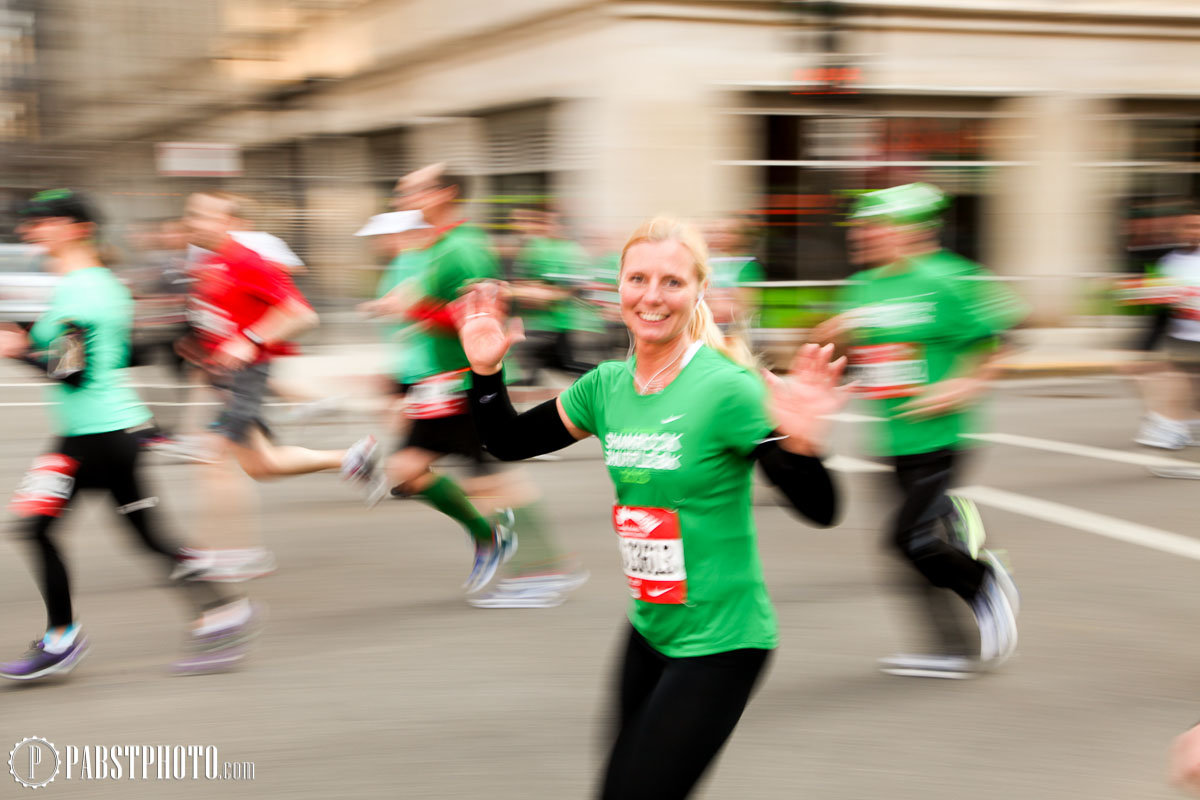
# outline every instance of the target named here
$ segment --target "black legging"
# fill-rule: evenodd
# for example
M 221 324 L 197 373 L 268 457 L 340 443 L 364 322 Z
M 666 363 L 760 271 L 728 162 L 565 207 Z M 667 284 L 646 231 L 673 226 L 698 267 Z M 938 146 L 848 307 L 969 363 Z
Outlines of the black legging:
M 969 602 L 977 595 L 987 573 L 985 565 L 948 541 L 943 527 L 954 509 L 946 493 L 954 474 L 954 469 L 961 456 L 957 450 L 944 449 L 928 453 L 902 456 L 894 458 L 896 479 L 905 497 L 894 522 L 891 534 L 891 543 L 932 586 L 950 589 Z
M 122 430 L 104 433 L 64 437 L 57 444 L 54 452 L 75 460 L 78 464 L 69 504 L 81 490 L 98 489 L 107 491 L 113 498 L 118 512 L 129 524 L 145 547 L 161 557 L 169 574 L 178 563 L 180 548 L 162 534 L 157 526 L 153 509 L 154 500 L 143 493 L 138 479 L 137 464 L 141 449 L 134 434 Z M 49 628 L 69 625 L 74 621 L 68 573 L 64 562 L 50 534 L 60 516 L 36 515 L 25 520 L 26 532 L 34 547 L 39 587 L 45 601 Z M 229 599 L 212 584 L 185 581 L 182 585 L 194 610 L 199 611 L 225 603 Z
M 733 731 L 768 660 L 771 650 L 741 649 L 706 656 L 673 658 L 661 654 L 632 628 L 619 673 L 619 727 L 604 776 L 601 800 L 680 800 L 687 797 Z

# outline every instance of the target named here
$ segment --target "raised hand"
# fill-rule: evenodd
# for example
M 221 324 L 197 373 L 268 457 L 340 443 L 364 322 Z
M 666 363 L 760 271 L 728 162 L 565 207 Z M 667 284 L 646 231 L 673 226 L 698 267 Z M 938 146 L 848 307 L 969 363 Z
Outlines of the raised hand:
M 787 437 L 778 443 L 785 449 L 802 455 L 817 455 L 823 450 L 827 434 L 832 422 L 828 417 L 843 408 L 848 401 L 851 387 L 838 385 L 846 365 L 846 358 L 831 360 L 834 350 L 833 345 L 806 344 L 799 349 L 793 361 L 789 374 L 782 379 L 769 372 L 765 373 L 769 394 L 768 409 L 779 432 Z
M 525 339 L 520 319 L 510 319 L 507 315 L 508 300 L 506 294 L 507 287 L 496 281 L 487 281 L 475 284 L 453 304 L 453 311 L 458 327 L 460 341 L 473 371 L 481 375 L 490 375 L 499 371 L 503 359 L 512 345 Z

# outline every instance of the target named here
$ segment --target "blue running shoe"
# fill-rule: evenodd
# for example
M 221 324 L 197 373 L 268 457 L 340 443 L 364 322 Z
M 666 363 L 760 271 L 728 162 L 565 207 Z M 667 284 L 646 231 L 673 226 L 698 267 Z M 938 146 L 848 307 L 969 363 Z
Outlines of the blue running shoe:
M 514 530 L 499 519 L 492 524 L 492 539 L 487 544 L 475 542 L 475 554 L 472 570 L 463 586 L 465 593 L 472 594 L 481 590 L 491 582 L 501 564 L 507 562 L 517 550 L 517 538 Z

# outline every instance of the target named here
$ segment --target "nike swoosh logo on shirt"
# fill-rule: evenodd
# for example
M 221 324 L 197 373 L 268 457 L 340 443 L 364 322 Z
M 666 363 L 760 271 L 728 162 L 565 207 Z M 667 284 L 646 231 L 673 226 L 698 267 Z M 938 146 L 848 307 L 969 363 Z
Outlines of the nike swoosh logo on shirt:
M 480 398 L 480 402 L 485 404 L 490 402 L 496 398 L 498 393 L 493 393 L 484 395 Z
M 652 597 L 658 597 L 663 595 L 669 592 L 674 587 L 665 587 L 667 588 L 655 589 L 647 589 L 646 594 Z
M 664 425 L 682 418 L 685 414 L 676 415 L 670 416 L 661 420 L 660 423 Z

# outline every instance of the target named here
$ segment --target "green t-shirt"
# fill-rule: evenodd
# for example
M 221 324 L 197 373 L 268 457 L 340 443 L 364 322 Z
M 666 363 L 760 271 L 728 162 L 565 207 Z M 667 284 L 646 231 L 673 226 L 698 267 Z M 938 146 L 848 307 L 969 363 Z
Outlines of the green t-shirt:
M 419 326 L 411 323 L 389 323 L 382 326 L 385 339 L 391 346 L 390 370 L 396 380 L 402 383 L 410 382 L 414 377 L 428 374 L 428 340 Z M 410 249 L 402 252 L 393 259 L 384 272 L 377 287 L 377 297 L 383 297 L 402 283 L 414 281 L 421 275 L 428 263 L 428 253 L 424 250 Z
M 471 225 L 463 224 L 450 229 L 426 250 L 427 263 L 418 279 L 421 293 L 427 298 L 448 303 L 458 299 L 463 288 L 475 281 L 499 276 L 498 265 L 485 233 Z M 436 327 L 426 331 L 428 361 L 424 364 L 422 374 L 412 374 L 411 379 L 463 369 L 469 366 L 456 331 L 446 331 Z
M 117 431 L 143 424 L 152 418 L 134 390 L 125 384 L 122 370 L 128 363 L 133 307 L 131 295 L 106 267 L 93 267 L 69 272 L 55 289 L 49 307 L 30 330 L 30 340 L 35 351 L 51 350 L 55 344 L 72 326 L 82 331 L 86 361 L 83 383 L 79 388 L 57 382 L 48 388 L 48 398 L 56 404 L 50 408 L 57 432 L 64 437 Z
M 570 288 L 584 277 L 582 272 L 588 265 L 587 255 L 577 243 L 567 240 L 538 237 L 529 240 L 517 257 L 515 274 L 519 279 L 533 280 L 562 288 Z M 560 301 L 543 308 L 531 308 L 523 316 L 523 322 L 530 331 L 557 331 L 573 329 L 582 321 L 578 312 L 570 301 Z
M 641 396 L 634 389 L 631 362 L 609 361 L 588 372 L 560 396 L 570 421 L 599 438 L 616 494 L 615 516 L 637 519 L 645 507 L 677 512 L 678 544 L 654 543 L 671 548 L 672 564 L 654 563 L 655 556 L 629 545 L 628 537 L 619 537 L 627 574 L 636 573 L 644 578 L 629 577 L 633 598 L 628 615 L 636 630 L 661 652 L 672 657 L 697 656 L 744 648 L 773 649 L 777 644 L 777 623 L 764 581 L 752 513 L 752 450 L 774 429 L 765 412 L 765 386 L 757 375 L 703 346 L 662 392 Z M 637 585 L 649 574 L 684 583 L 684 603 L 647 600 Z M 647 582 L 650 599 L 669 584 Z
M 972 412 L 966 410 L 924 419 L 900 418 L 898 409 L 931 384 L 951 376 L 961 357 L 995 345 L 995 336 L 1016 324 L 1024 314 L 1023 304 L 999 282 L 972 279 L 988 275 L 981 266 L 945 250 L 908 260 L 901 271 L 895 264 L 856 273 L 839 295 L 840 306 L 855 319 L 850 371 L 865 396 L 877 403 L 885 421 L 885 433 L 878 447 L 879 455 L 893 456 L 918 454 L 961 445 L 963 436 L 974 428 Z

